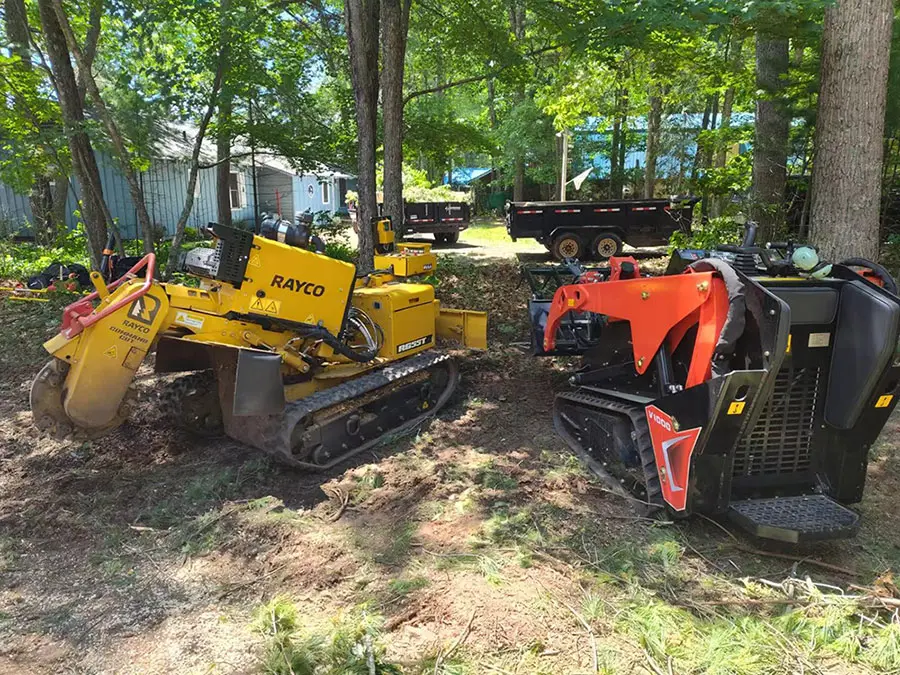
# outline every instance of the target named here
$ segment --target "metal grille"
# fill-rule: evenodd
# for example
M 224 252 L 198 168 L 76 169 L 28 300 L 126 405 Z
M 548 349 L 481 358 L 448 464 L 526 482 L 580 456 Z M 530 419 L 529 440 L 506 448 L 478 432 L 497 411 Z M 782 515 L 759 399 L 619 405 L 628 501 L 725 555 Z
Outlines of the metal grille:
M 740 501 L 731 503 L 732 516 L 754 529 L 763 528 L 776 528 L 795 531 L 800 534 L 834 535 L 846 530 L 855 529 L 859 519 L 858 514 L 823 495 L 809 495 L 777 498 Z
M 777 374 L 774 390 L 751 433 L 747 434 L 737 447 L 733 472 L 734 477 L 779 475 L 801 473 L 809 470 L 811 441 L 818 397 L 820 368 L 816 366 L 801 368 L 785 367 Z
M 240 289 L 243 282 L 253 240 L 253 232 L 228 227 L 217 224 L 211 224 L 214 233 L 218 238 L 214 256 L 215 273 L 214 278 L 232 284 L 235 288 Z

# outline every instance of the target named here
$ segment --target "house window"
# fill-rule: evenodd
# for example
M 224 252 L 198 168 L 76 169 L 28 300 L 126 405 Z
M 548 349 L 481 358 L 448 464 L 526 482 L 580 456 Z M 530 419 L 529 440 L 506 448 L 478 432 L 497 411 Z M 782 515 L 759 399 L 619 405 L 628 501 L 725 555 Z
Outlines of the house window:
M 229 184 L 230 204 L 232 210 L 240 209 L 245 206 L 243 194 L 243 176 L 235 172 L 231 172 L 229 178 Z
M 330 184 L 327 182 L 321 182 L 322 198 L 322 204 L 330 204 Z

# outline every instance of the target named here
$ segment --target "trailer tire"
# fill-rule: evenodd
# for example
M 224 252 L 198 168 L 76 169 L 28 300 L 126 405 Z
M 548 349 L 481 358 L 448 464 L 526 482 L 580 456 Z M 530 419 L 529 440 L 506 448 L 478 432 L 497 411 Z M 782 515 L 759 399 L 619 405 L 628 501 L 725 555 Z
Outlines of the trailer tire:
M 444 234 L 444 240 L 446 243 L 455 244 L 459 242 L 460 233 L 458 230 L 453 232 Z
M 553 241 L 551 251 L 554 257 L 558 260 L 563 260 L 569 258 L 582 259 L 585 253 L 583 240 L 577 234 L 570 232 L 565 232 L 558 235 Z
M 447 242 L 446 235 L 443 233 L 435 233 L 434 236 L 435 243 L 445 243 Z
M 623 243 L 620 237 L 615 234 L 610 232 L 598 234 L 593 240 L 590 251 L 591 257 L 600 260 L 605 260 L 621 253 L 623 247 Z

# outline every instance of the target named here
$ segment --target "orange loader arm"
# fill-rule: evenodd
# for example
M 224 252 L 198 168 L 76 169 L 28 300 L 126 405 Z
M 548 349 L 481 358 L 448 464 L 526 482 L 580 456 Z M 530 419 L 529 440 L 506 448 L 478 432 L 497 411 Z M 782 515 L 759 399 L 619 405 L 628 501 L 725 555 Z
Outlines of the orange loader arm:
M 699 325 L 685 387 L 697 386 L 711 377 L 711 365 L 718 339 L 726 320 L 729 304 L 725 282 L 712 272 L 693 272 L 674 276 L 647 277 L 562 286 L 556 291 L 549 312 L 544 335 L 544 349 L 550 352 L 554 347 L 558 330 L 564 317 L 571 312 L 590 312 L 607 316 L 610 321 L 626 321 L 630 324 L 635 368 L 639 374 L 645 373 L 658 350 L 665 342 L 671 351 L 675 349 L 692 326 Z

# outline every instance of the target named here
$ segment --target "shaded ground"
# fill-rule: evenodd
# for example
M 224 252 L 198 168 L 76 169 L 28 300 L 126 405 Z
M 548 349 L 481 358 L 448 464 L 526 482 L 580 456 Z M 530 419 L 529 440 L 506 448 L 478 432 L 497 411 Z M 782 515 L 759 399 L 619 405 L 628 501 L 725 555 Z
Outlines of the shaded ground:
M 284 470 L 227 439 L 201 441 L 170 429 L 155 407 L 153 374 L 146 367 L 137 382 L 142 399 L 132 420 L 109 437 L 80 445 L 39 440 L 31 429 L 27 397 L 31 378 L 44 359 L 38 342 L 56 329 L 58 306 L 0 304 L 0 673 L 247 673 L 261 670 L 267 639 L 250 628 L 255 611 L 277 595 L 288 599 L 310 630 L 328 630 L 334 617 L 360 610 L 382 618 L 377 638 L 387 657 L 410 673 L 741 673 L 890 671 L 900 666 L 900 634 L 884 606 L 844 604 L 825 586 L 771 588 L 763 582 L 805 577 L 852 591 L 852 583 L 893 600 L 896 590 L 888 572 L 900 562 L 900 528 L 896 505 L 899 420 L 892 421 L 874 452 L 859 538 L 773 559 L 745 551 L 756 545 L 704 520 L 673 523 L 644 521 L 581 469 L 555 436 L 550 419 L 553 392 L 565 387 L 565 364 L 532 359 L 512 345 L 526 334 L 523 309 L 527 294 L 514 263 L 446 259 L 438 279 L 438 293 L 447 304 L 491 311 L 490 352 L 464 357 L 462 388 L 452 405 L 414 434 L 320 477 Z M 802 560 L 806 556 L 847 570 L 839 573 Z

